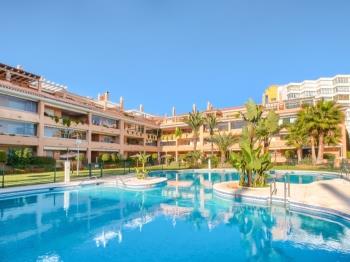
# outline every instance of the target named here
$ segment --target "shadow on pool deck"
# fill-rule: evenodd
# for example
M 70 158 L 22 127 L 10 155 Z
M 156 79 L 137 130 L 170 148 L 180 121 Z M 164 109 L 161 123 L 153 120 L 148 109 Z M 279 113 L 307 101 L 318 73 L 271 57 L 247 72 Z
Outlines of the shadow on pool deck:
M 331 185 L 322 183 L 320 186 L 324 189 L 328 191 L 332 194 L 338 199 L 345 203 L 346 205 L 346 206 L 350 207 L 350 195 L 347 195 L 341 192 L 335 187 Z

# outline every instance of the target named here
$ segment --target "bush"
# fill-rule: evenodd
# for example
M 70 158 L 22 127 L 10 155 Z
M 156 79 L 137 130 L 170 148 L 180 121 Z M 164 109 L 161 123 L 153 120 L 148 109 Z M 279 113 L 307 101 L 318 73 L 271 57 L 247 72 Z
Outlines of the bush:
M 5 164 L 7 161 L 7 153 L 5 151 L 1 150 L 0 153 L 0 163 L 1 163 Z
M 324 153 L 324 159 L 331 161 L 334 161 L 335 159 L 335 155 L 330 153 Z
M 8 157 L 8 161 L 7 159 L 8 165 L 16 167 L 26 167 L 30 162 L 30 160 L 32 156 L 32 152 L 31 148 L 12 148 L 9 150 Z
M 213 155 L 207 158 L 210 159 L 211 159 L 211 165 L 213 168 L 217 168 L 219 163 L 219 159 L 217 155 Z
M 31 157 L 30 162 L 31 165 L 38 166 L 55 166 L 56 162 L 56 160 L 55 159 L 51 157 L 41 156 L 33 156 L 35 157 Z
M 104 162 L 108 162 L 110 159 L 110 154 L 108 153 L 103 153 L 101 156 L 101 160 Z
M 348 160 L 349 158 L 350 160 L 350 151 L 347 151 L 346 155 Z
M 294 150 L 285 150 L 284 155 L 285 156 L 287 160 L 295 159 L 296 157 L 296 151 Z

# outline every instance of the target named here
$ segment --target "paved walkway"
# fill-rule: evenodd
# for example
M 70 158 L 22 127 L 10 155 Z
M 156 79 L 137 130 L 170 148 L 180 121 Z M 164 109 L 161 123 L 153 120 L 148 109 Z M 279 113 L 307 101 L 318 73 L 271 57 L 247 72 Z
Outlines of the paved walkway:
M 346 214 L 350 216 L 350 182 L 341 178 L 337 179 L 319 181 L 308 184 L 290 184 L 290 197 L 287 196 L 287 200 L 291 203 L 297 203 L 322 208 L 331 209 Z M 225 182 L 223 183 L 215 184 L 213 189 L 217 192 L 229 195 L 237 195 L 249 197 L 260 198 L 266 200 L 270 200 L 270 188 L 258 188 L 254 189 L 250 188 L 233 188 L 234 182 Z M 284 199 L 284 183 L 276 182 L 277 194 L 272 196 L 273 201 L 280 201 Z

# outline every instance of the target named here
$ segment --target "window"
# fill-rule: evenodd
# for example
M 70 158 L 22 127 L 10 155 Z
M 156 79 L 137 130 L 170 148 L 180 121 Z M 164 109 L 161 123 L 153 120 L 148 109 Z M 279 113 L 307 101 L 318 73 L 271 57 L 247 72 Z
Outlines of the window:
M 231 129 L 240 129 L 244 127 L 245 125 L 245 121 L 243 120 L 237 120 L 239 121 L 235 121 L 231 122 Z
M 37 111 L 37 102 L 32 101 L 18 98 L 1 94 L 0 95 L 0 106 L 3 107 L 30 112 L 36 113 Z
M 36 136 L 37 132 L 37 125 L 33 123 L 22 122 L 6 120 L 0 120 L 0 133 L 5 134 L 13 135 L 32 136 Z
M 82 140 L 86 140 L 86 132 L 84 131 L 75 130 L 71 129 L 61 128 L 51 127 L 45 126 L 44 131 L 44 136 L 47 137 L 63 138 L 68 139 L 76 139 L 78 138 Z
M 217 124 L 217 129 L 220 131 L 228 131 L 228 122 L 222 122 Z
M 114 119 L 107 118 L 99 116 L 93 115 L 92 118 L 92 123 L 93 125 L 102 126 L 110 128 L 114 128 L 118 129 L 119 127 L 119 121 Z

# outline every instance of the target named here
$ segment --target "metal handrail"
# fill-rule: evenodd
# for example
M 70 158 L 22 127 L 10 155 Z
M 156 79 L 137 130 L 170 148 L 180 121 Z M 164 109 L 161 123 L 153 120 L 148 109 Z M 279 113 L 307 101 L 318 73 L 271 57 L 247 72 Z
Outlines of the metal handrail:
M 272 183 L 270 183 L 270 204 L 272 204 L 272 196 L 277 194 L 276 179 L 274 178 Z

